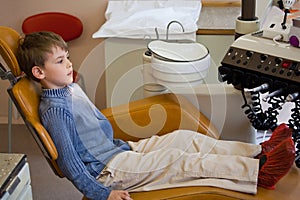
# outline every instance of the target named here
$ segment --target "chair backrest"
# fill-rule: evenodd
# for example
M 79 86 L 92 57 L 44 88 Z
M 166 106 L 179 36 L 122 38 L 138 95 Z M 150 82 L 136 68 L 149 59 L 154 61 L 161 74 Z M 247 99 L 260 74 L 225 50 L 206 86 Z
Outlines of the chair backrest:
M 42 31 L 50 31 L 60 35 L 66 42 L 77 38 L 82 34 L 83 30 L 83 25 L 80 19 L 72 15 L 64 13 L 58 12 L 43 12 L 45 13 L 40 13 L 29 17 L 24 20 L 22 26 L 22 31 L 26 34 L 33 32 Z
M 10 71 L 13 73 L 14 77 L 20 77 L 19 80 L 12 84 L 8 91 L 10 97 L 14 103 L 29 130 L 35 139 L 36 141 L 54 172 L 54 173 L 60 177 L 64 177 L 57 164 L 56 161 L 58 154 L 53 142 L 50 136 L 41 124 L 39 116 L 38 109 L 40 98 L 40 89 L 39 85 L 30 80 L 26 77 L 22 77 L 22 71 L 19 66 L 15 55 L 16 53 L 20 36 L 16 31 L 8 27 L 0 26 L 0 53 Z
M 22 71 L 19 66 L 18 63 L 18 62 L 15 56 L 18 46 L 20 35 L 20 34 L 13 29 L 4 26 L 0 26 L 0 54 L 4 60 L 7 65 L 9 69 L 15 77 L 19 77 L 22 73 Z
M 8 90 L 9 95 L 14 103 L 14 104 L 22 117 L 27 127 L 36 141 L 48 162 L 52 168 L 55 174 L 60 177 L 64 177 L 58 166 L 56 162 L 58 155 L 56 148 L 49 134 L 45 129 L 41 123 L 38 110 L 40 99 L 40 85 L 31 80 L 26 77 L 22 77 L 15 85 L 11 86 Z

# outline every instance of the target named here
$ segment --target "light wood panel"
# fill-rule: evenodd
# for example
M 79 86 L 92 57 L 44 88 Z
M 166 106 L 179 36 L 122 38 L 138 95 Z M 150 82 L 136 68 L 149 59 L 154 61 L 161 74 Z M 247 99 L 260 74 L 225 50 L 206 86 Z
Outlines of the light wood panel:
M 203 7 L 240 7 L 241 5 L 241 0 L 226 0 L 228 1 L 224 0 L 202 0 L 202 3 Z

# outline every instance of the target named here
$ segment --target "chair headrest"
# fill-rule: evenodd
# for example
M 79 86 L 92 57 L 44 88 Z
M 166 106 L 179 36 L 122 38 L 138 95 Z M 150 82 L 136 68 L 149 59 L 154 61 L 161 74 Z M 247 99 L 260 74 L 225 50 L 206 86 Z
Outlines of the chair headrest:
M 16 54 L 19 42 L 20 36 L 20 34 L 13 29 L 4 26 L 0 26 L 0 54 L 15 77 L 17 77 L 21 75 L 22 73 L 21 69 L 16 58 Z

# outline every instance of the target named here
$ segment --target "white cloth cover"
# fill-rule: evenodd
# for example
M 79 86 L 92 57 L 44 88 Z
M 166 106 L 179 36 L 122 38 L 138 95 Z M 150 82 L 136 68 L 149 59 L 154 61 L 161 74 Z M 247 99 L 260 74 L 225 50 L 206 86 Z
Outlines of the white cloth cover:
M 98 31 L 93 34 L 92 38 L 105 38 L 109 37 L 132 38 L 136 39 L 137 38 L 157 39 L 157 35 L 155 29 L 156 27 L 160 39 L 165 39 L 166 35 L 167 25 L 173 20 L 180 22 L 184 28 L 184 34 L 179 24 L 175 23 L 169 26 L 169 39 L 195 39 L 196 32 L 198 29 L 197 23 L 200 13 L 202 5 L 201 0 L 109 0 L 105 16 L 107 21 L 100 27 Z

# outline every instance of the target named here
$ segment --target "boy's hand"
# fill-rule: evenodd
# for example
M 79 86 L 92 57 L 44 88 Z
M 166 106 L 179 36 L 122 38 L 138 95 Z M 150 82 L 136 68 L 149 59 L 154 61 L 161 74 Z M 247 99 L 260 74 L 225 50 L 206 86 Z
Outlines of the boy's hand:
M 108 200 L 132 200 L 134 199 L 130 198 L 130 194 L 126 191 L 120 190 L 112 190 L 108 198 Z

